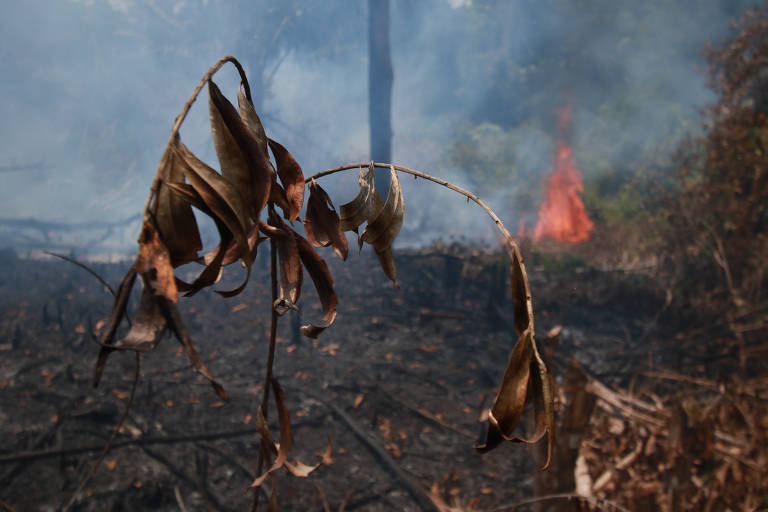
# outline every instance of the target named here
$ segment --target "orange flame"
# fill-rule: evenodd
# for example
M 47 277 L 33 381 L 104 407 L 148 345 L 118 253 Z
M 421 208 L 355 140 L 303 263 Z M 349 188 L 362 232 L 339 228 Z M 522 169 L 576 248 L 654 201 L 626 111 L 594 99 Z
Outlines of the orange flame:
M 543 182 L 545 186 L 544 201 L 539 210 L 539 219 L 535 227 L 534 234 L 534 239 L 549 238 L 560 241 L 577 242 L 588 240 L 593 227 L 593 223 L 588 216 L 581 197 L 583 190 L 582 177 L 572 153 L 572 149 L 566 141 L 567 126 L 570 119 L 571 111 L 569 107 L 561 108 L 559 121 L 560 137 L 557 150 L 553 158 L 553 165 L 550 174 Z

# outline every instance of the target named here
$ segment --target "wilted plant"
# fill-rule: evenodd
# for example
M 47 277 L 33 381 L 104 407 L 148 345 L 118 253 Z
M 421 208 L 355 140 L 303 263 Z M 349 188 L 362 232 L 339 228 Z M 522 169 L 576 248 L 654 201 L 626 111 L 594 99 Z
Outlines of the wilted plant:
M 419 171 L 384 163 L 350 164 L 307 177 L 288 150 L 267 136 L 251 101 L 248 82 L 242 67 L 234 57 L 223 57 L 204 75 L 175 121 L 169 141 L 160 161 L 145 208 L 137 257 L 118 288 L 107 326 L 99 341 L 101 345 L 92 382 L 97 387 L 109 355 L 116 350 L 151 351 L 167 329 L 185 348 L 194 369 L 206 377 L 222 400 L 228 397 L 198 354 L 186 330 L 177 308 L 179 292 L 189 296 L 218 282 L 225 266 L 238 262 L 246 268 L 246 279 L 235 290 L 215 291 L 224 297 L 233 297 L 244 290 L 260 244 L 269 241 L 272 311 L 263 398 L 256 417 L 261 441 L 257 477 L 250 487 L 259 486 L 267 476 L 283 466 L 296 476 L 307 476 L 315 467 L 289 462 L 285 456 L 291 445 L 290 417 L 282 389 L 272 374 L 278 318 L 290 310 L 297 314 L 305 267 L 314 285 L 322 306 L 322 321 L 301 326 L 302 333 L 314 339 L 335 322 L 337 298 L 328 266 L 314 248 L 330 246 L 343 261 L 348 253 L 345 231 L 355 231 L 359 249 L 365 242 L 373 246 L 385 274 L 396 284 L 396 266 L 390 249 L 404 222 L 405 205 L 398 172 L 429 180 L 460 193 L 480 205 L 489 215 L 503 236 L 503 245 L 509 256 L 515 327 L 518 336 L 494 404 L 489 411 L 486 438 L 474 448 L 483 454 L 506 440 L 534 443 L 548 432 L 548 448 L 550 452 L 554 434 L 553 394 L 551 377 L 536 347 L 530 288 L 520 249 L 495 213 L 475 195 L 452 184 Z M 216 171 L 197 158 L 182 142 L 178 130 L 203 86 L 208 85 L 211 134 L 222 172 Z M 317 182 L 322 176 L 360 168 L 358 195 L 337 212 L 330 197 Z M 228 61 L 239 71 L 238 111 L 210 78 Z M 193 207 L 214 220 L 220 238 L 218 246 L 201 256 L 203 248 Z M 138 275 L 143 285 L 138 309 L 125 336 L 118 339 L 117 332 L 123 320 L 127 320 L 126 306 Z M 534 429 L 530 438 L 511 435 L 528 404 L 534 408 Z M 279 444 L 274 441 L 266 420 L 270 392 L 275 396 L 280 432 Z M 385 201 L 374 188 L 374 168 L 390 169 L 391 184 Z M 184 282 L 173 273 L 175 268 L 194 261 L 204 267 L 193 283 Z M 305 186 L 310 190 L 304 219 L 298 218 L 304 204 Z M 297 220 L 303 223 L 305 237 L 292 228 Z

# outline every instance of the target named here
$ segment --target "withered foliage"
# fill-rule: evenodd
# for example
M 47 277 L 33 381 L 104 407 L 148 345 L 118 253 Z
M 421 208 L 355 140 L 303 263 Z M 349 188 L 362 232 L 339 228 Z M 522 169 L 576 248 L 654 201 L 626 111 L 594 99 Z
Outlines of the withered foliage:
M 548 432 L 548 445 L 550 452 L 554 434 L 553 392 L 551 378 L 535 344 L 530 287 L 519 249 L 499 219 L 474 194 L 422 173 L 388 164 L 352 165 L 305 178 L 300 166 L 287 149 L 267 136 L 250 99 L 248 84 L 241 67 L 233 57 L 225 57 L 207 73 L 179 116 L 157 170 L 145 212 L 136 260 L 118 288 L 109 321 L 100 340 L 101 347 L 92 383 L 98 386 L 109 354 L 115 350 L 151 351 L 167 330 L 184 346 L 195 370 L 207 377 L 218 394 L 226 400 L 224 388 L 214 379 L 189 338 L 177 308 L 178 292 L 191 295 L 220 281 L 224 267 L 239 262 L 247 270 L 244 282 L 233 290 L 215 290 L 224 297 L 237 296 L 246 286 L 254 260 L 261 243 L 268 240 L 276 266 L 272 270 L 276 293 L 272 299 L 275 317 L 299 309 L 297 305 L 301 295 L 304 269 L 308 272 L 322 305 L 321 321 L 304 325 L 300 332 L 313 339 L 335 322 L 338 299 L 327 264 L 314 247 L 330 247 L 343 260 L 347 258 L 348 249 L 345 231 L 358 233 L 358 249 L 365 243 L 372 245 L 387 276 L 397 285 L 392 246 L 405 220 L 405 202 L 397 170 L 421 176 L 466 195 L 485 208 L 503 234 L 511 262 L 510 271 L 514 310 L 514 328 L 518 337 L 497 396 L 490 411 L 486 439 L 475 447 L 479 453 L 490 451 L 504 440 L 535 442 Z M 251 484 L 256 487 L 281 466 L 296 476 L 307 476 L 316 466 L 288 462 L 286 454 L 291 444 L 290 417 L 282 389 L 271 376 L 271 357 L 264 386 L 274 392 L 280 427 L 280 443 L 275 442 L 266 422 L 266 398 L 257 419 L 268 469 Z M 178 130 L 202 86 L 207 85 L 211 133 L 219 164 L 220 172 L 196 157 L 181 141 Z M 358 195 L 337 212 L 332 201 L 315 179 L 332 172 L 360 168 Z M 233 62 L 241 75 L 237 109 L 221 92 L 211 78 L 225 62 Z M 219 233 L 219 244 L 211 251 L 204 253 L 193 208 L 212 219 Z M 143 284 L 139 308 L 125 337 L 116 339 L 137 275 Z M 385 201 L 381 199 L 373 185 L 374 166 L 389 167 L 392 181 Z M 173 269 L 187 263 L 199 263 L 203 269 L 191 283 L 180 280 Z M 514 432 L 529 403 L 533 407 L 534 429 L 528 436 Z M 310 189 L 304 219 L 299 219 L 305 196 L 305 181 Z M 303 223 L 304 236 L 291 226 L 297 219 Z M 275 211 L 280 207 L 286 224 Z M 274 334 L 269 351 L 274 353 Z
M 744 358 L 744 345 L 765 336 L 768 316 L 768 153 L 768 6 L 748 10 L 734 27 L 734 35 L 717 47 L 709 47 L 706 54 L 709 64 L 710 85 L 718 97 L 716 104 L 703 111 L 707 120 L 704 136 L 687 142 L 680 150 L 673 185 L 662 194 L 662 205 L 666 215 L 661 221 L 662 246 L 658 252 L 666 259 L 660 267 L 674 302 L 676 319 L 688 324 L 705 322 L 709 328 L 715 327 L 727 337 L 738 340 Z
M 590 377 L 582 389 L 598 401 L 582 433 L 583 439 L 578 448 L 576 467 L 577 488 L 581 494 L 609 500 L 632 510 L 764 510 L 768 503 L 768 472 L 768 425 L 764 407 L 768 384 L 765 378 L 745 382 L 724 378 L 720 382 L 669 372 L 656 373 L 635 393 L 624 390 L 612 390 Z M 677 392 L 670 396 L 668 387 L 661 384 L 673 382 Z M 571 402 L 566 405 L 565 415 L 579 403 Z

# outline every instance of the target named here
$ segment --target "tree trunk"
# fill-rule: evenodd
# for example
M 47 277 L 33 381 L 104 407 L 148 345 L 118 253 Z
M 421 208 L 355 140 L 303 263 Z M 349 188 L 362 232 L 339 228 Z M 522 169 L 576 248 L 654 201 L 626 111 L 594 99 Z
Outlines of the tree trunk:
M 393 73 L 390 54 L 389 33 L 389 0 L 369 0 L 369 110 L 370 144 L 371 158 L 377 162 L 391 162 L 391 140 L 392 136 L 391 121 L 391 102 L 393 78 Z M 377 169 L 375 177 L 375 186 L 385 199 L 389 184 L 389 173 L 383 170 Z

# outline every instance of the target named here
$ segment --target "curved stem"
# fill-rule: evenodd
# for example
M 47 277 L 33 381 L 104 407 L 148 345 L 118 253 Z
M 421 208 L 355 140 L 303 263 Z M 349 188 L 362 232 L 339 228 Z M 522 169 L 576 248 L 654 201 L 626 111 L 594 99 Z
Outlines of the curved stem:
M 110 292 L 113 297 L 117 294 L 109 283 L 95 271 L 88 266 L 76 260 L 65 255 L 50 251 L 43 251 L 43 253 L 56 257 L 73 264 L 83 269 L 89 273 L 93 276 Z
M 465 196 L 473 201 L 486 211 L 493 221 L 503 236 L 505 240 L 513 250 L 519 250 L 517 244 L 498 216 L 475 194 L 440 178 L 435 177 L 420 171 L 397 165 L 385 163 L 377 163 L 373 162 L 374 167 L 389 169 L 391 167 L 398 171 L 428 180 L 436 183 Z M 325 176 L 347 170 L 364 168 L 370 165 L 370 163 L 357 163 L 342 166 L 317 173 L 305 180 L 307 182 Z
M 169 140 L 169 144 L 173 143 L 178 136 L 178 132 L 189 111 L 196 100 L 203 87 L 212 76 L 222 68 L 228 62 L 232 63 L 236 68 L 240 76 L 245 95 L 249 101 L 252 101 L 249 84 L 243 67 L 235 57 L 231 56 L 225 56 L 215 63 L 206 73 L 201 79 L 193 91 L 179 114 L 175 119 Z M 162 168 L 158 168 L 152 184 L 150 193 L 144 208 L 144 219 L 146 222 L 152 200 L 152 198 L 156 195 L 160 180 L 160 176 Z
M 112 446 L 129 412 L 133 402 L 140 373 L 140 368 L 141 354 L 136 352 L 135 370 L 130 394 L 124 411 L 111 436 L 104 447 L 100 455 L 85 478 L 81 482 L 76 490 L 73 494 L 68 502 L 62 509 L 63 512 L 69 511 L 76 502 L 85 487 L 90 481 L 101 464 Z
M 522 255 L 518 245 L 503 223 L 490 207 L 475 194 L 440 178 L 435 177 L 420 171 L 393 164 L 369 162 L 370 163 L 358 163 L 346 165 L 320 172 L 306 178 L 305 183 L 321 177 L 348 170 L 364 168 L 370 165 L 381 168 L 392 168 L 398 171 L 428 180 L 443 186 L 464 196 L 478 204 L 491 218 L 502 235 L 506 243 L 505 248 L 513 264 L 518 264 L 525 290 L 525 306 L 531 329 L 533 329 L 533 309 L 529 283 Z

